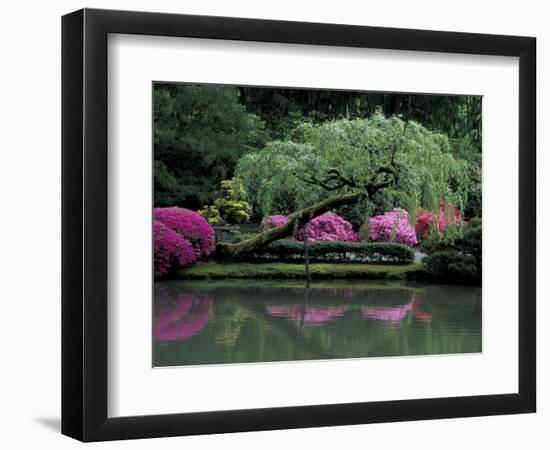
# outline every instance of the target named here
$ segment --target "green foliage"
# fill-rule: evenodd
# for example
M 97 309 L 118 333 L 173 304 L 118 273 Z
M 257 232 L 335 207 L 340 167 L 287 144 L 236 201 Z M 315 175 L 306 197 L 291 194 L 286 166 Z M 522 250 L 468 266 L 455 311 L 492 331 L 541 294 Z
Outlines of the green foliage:
M 471 220 L 469 226 L 465 229 L 463 237 L 460 239 L 459 244 L 464 251 L 475 257 L 479 277 L 481 280 L 482 256 L 482 230 L 481 219 L 476 218 Z
M 477 281 L 477 274 L 476 259 L 471 255 L 458 251 L 450 250 L 434 252 L 422 261 L 426 266 L 428 273 L 434 276 L 438 281 L 443 282 L 463 284 L 475 284 Z
M 429 254 L 438 251 L 452 249 L 461 242 L 460 240 L 464 235 L 465 227 L 463 224 L 449 223 L 443 231 L 437 230 L 430 233 L 427 238 L 421 241 L 419 246 L 419 250 Z
M 481 284 L 482 274 L 482 228 L 480 219 L 474 217 L 464 229 L 462 235 L 458 239 L 427 240 L 422 245 L 422 250 L 429 254 L 423 261 L 429 274 L 438 281 L 465 284 Z
M 464 211 L 464 218 L 467 220 L 474 217 L 482 217 L 482 177 L 481 166 L 474 163 L 471 163 L 469 170 L 469 175 L 470 183 L 468 191 L 468 199 Z
M 307 204 L 315 203 L 322 195 L 322 188 L 306 185 L 299 172 L 303 165 L 309 165 L 312 171 L 318 159 L 314 154 L 315 150 L 309 145 L 287 141 L 276 141 L 267 143 L 261 151 L 248 154 L 239 161 L 236 172 L 237 176 L 242 180 L 257 215 L 264 217 L 276 214 L 287 214 L 296 210 Z
M 450 230 L 447 234 L 447 229 L 443 233 L 430 235 L 420 246 L 420 250 L 428 254 L 441 251 L 454 250 L 471 254 L 477 258 L 481 259 L 481 234 L 482 230 L 481 223 L 481 219 L 477 218 L 473 218 L 466 226 L 454 225 L 450 225 L 446 228 Z
M 239 179 L 234 178 L 230 180 L 223 180 L 221 183 L 221 195 L 215 200 L 213 205 L 208 205 L 199 210 L 199 214 L 206 218 L 211 225 L 217 225 L 222 223 L 235 224 L 247 223 L 251 218 L 252 208 L 246 200 L 246 193 Z
M 334 212 L 352 224 L 354 229 L 361 231 L 361 227 L 367 222 L 368 218 L 367 212 L 374 214 L 378 213 L 376 206 L 376 202 L 374 205 L 370 205 L 366 202 L 360 202 L 362 203 L 343 206 L 335 209 Z M 364 240 L 368 240 L 367 235 L 363 235 Z
M 466 136 L 461 138 L 452 138 L 448 141 L 450 141 L 451 152 L 455 158 L 465 160 L 476 166 L 481 166 L 481 154 L 479 146 L 480 144 L 473 142 L 472 137 L 469 135 Z
M 235 88 L 227 86 L 205 85 L 155 84 L 153 98 L 154 110 L 154 188 L 156 205 L 182 205 L 194 209 L 213 202 L 217 186 L 223 180 L 231 177 L 239 157 L 254 148 L 262 147 L 269 136 L 262 120 L 247 111 L 240 103 Z
M 226 223 L 235 224 L 247 223 L 250 219 L 252 212 L 252 206 L 246 201 L 247 195 L 241 181 L 237 178 L 233 178 L 230 180 L 225 180 L 221 182 L 221 197 L 216 199 L 215 203 L 218 207 L 221 216 Z
M 408 246 L 392 243 L 361 243 L 337 241 L 316 241 L 308 245 L 309 261 L 314 262 L 329 262 L 340 263 L 359 262 L 375 264 L 408 264 L 414 262 L 414 253 Z M 247 256 L 253 260 L 268 261 L 272 260 L 302 262 L 304 261 L 304 243 L 294 240 L 277 240 L 259 251 Z
M 301 122 L 319 123 L 328 121 L 369 117 L 379 109 L 387 116 L 397 115 L 406 121 L 412 120 L 422 124 L 425 128 L 447 134 L 452 140 L 453 154 L 458 157 L 460 152 L 468 160 L 478 157 L 481 151 L 481 118 L 482 98 L 478 96 L 456 96 L 401 94 L 323 90 L 301 89 L 268 89 L 249 87 L 239 87 L 241 103 L 249 110 L 265 120 L 274 137 L 283 140 L 287 139 L 290 131 Z
M 304 264 L 276 262 L 264 263 L 253 262 L 223 263 L 205 262 L 180 270 L 175 278 L 187 280 L 204 280 L 227 279 L 306 279 Z M 414 263 L 405 265 L 369 264 L 344 264 L 314 263 L 309 266 L 311 277 L 315 279 L 377 279 L 390 280 L 421 279 L 424 275 L 422 264 Z
M 312 145 L 323 136 L 321 123 L 328 122 L 325 129 L 343 130 L 343 123 L 365 118 L 380 110 L 387 116 L 397 115 L 403 122 L 416 121 L 428 129 L 449 135 L 445 150 L 457 159 L 466 160 L 479 170 L 481 150 L 481 97 L 469 96 L 436 96 L 298 89 L 274 89 L 209 85 L 183 85 L 156 83 L 154 87 L 154 166 L 155 202 L 156 206 L 177 205 L 198 209 L 214 201 L 219 182 L 232 177 L 236 163 L 241 156 L 253 150 L 264 148 L 272 136 L 280 141 L 269 145 L 292 151 L 290 143 Z M 259 217 L 268 206 L 271 213 L 286 213 L 311 201 L 311 197 L 321 197 L 326 194 L 313 192 L 311 185 L 307 191 L 290 183 L 285 193 L 274 186 L 265 186 L 259 195 L 261 203 L 254 203 L 255 212 Z M 377 194 L 375 203 L 343 208 L 337 212 L 358 227 L 368 215 L 378 214 L 399 205 L 399 191 L 393 195 Z M 481 197 L 481 184 L 473 181 L 469 191 L 466 218 L 480 215 Z M 274 199 L 281 204 L 268 205 Z
M 247 190 L 256 213 L 263 216 L 274 214 L 287 214 L 300 208 L 320 201 L 330 195 L 348 192 L 353 188 L 346 186 L 335 192 L 329 192 L 315 184 L 307 183 L 314 177 L 322 178 L 330 169 L 337 169 L 344 177 L 356 180 L 377 179 L 380 167 L 389 166 L 393 160 L 399 168 L 399 177 L 396 183 L 379 194 L 378 201 L 387 209 L 397 206 L 408 210 L 413 218 L 418 208 L 437 210 L 441 199 L 462 209 L 466 201 L 468 185 L 467 162 L 453 158 L 447 137 L 430 131 L 415 122 L 405 122 L 397 117 L 386 118 L 382 113 L 376 113 L 369 119 L 342 120 L 320 124 L 303 123 L 290 133 L 291 140 L 270 142 L 262 150 L 244 155 L 239 162 L 236 171 Z M 377 205 L 366 201 L 355 214 L 359 217 L 371 216 Z
M 220 214 L 218 207 L 214 205 L 206 205 L 198 211 L 198 214 L 205 218 L 209 223 L 209 224 L 213 226 L 222 224 L 223 220 Z

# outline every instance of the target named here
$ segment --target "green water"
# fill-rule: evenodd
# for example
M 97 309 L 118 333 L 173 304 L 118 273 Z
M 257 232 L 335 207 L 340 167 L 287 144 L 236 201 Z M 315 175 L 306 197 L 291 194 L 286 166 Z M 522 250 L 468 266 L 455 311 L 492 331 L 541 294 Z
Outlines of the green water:
M 481 352 L 481 289 L 477 287 L 392 283 L 354 280 L 323 282 L 313 282 L 308 289 L 303 282 L 285 281 L 248 281 L 199 282 L 164 281 L 155 283 L 153 337 L 154 353 L 153 366 L 189 365 L 324 359 L 460 353 Z

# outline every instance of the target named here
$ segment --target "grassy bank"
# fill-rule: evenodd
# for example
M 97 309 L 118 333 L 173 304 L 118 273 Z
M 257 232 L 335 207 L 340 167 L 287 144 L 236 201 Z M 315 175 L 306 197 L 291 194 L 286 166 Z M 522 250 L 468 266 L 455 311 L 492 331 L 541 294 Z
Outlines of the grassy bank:
M 234 278 L 277 279 L 296 279 L 305 278 L 305 269 L 303 264 L 289 263 L 228 263 L 206 262 L 180 270 L 175 278 L 190 280 Z M 422 278 L 423 272 L 422 264 L 418 263 L 403 265 L 380 265 L 356 263 L 342 264 L 315 263 L 310 265 L 310 271 L 313 279 L 328 279 L 351 278 L 397 280 L 416 279 Z

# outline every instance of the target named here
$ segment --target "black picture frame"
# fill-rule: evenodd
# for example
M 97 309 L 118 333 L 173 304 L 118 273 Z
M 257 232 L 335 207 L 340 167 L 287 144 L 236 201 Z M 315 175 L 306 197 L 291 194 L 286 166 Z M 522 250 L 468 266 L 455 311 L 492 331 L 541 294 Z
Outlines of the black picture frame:
M 529 37 L 477 34 L 234 18 L 84 9 L 62 17 L 62 433 L 83 441 L 91 441 L 341 425 L 535 412 L 536 406 L 536 63 L 536 38 Z M 107 413 L 108 386 L 107 329 L 107 237 L 107 38 L 110 33 L 353 47 L 519 57 L 519 293 L 519 392 L 506 394 L 273 408 L 108 418 Z

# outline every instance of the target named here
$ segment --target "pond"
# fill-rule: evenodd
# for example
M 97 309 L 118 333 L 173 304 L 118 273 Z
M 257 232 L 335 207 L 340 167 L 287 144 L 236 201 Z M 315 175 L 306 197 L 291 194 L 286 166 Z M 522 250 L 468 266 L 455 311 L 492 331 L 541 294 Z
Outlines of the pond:
M 153 365 L 157 367 L 190 365 L 394 356 L 468 353 L 481 352 L 481 287 L 353 280 L 322 282 L 314 282 L 308 287 L 302 281 L 286 281 L 226 280 L 205 282 L 165 281 L 155 283 L 153 335 Z

